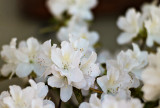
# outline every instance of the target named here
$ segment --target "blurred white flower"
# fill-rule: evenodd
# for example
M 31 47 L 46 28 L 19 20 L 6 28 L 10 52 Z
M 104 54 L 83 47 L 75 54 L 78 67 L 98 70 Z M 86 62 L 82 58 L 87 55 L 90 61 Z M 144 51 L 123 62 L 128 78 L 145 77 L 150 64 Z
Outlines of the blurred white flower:
M 144 98 L 147 100 L 151 100 L 149 101 L 155 100 L 159 98 L 160 98 L 160 85 L 159 87 L 160 83 L 160 60 L 159 62 L 160 57 L 160 53 L 159 50 L 157 54 L 150 54 L 148 58 L 149 62 L 149 64 L 145 70 L 144 70 L 142 74 L 142 78 L 144 85 L 142 89 L 144 93 Z
M 71 15 L 74 16 L 80 17 L 81 19 L 88 20 L 92 20 L 93 18 L 93 16 L 91 10 L 93 8 L 97 5 L 97 0 L 48 0 L 47 3 L 47 5 L 50 11 L 53 15 L 59 19 L 62 19 L 62 16 L 64 12 L 66 12 Z
M 4 76 L 8 76 L 12 71 L 11 77 L 16 71 L 16 67 L 18 62 L 19 64 L 19 61 L 16 56 L 16 54 L 15 54 L 17 49 L 16 48 L 16 40 L 18 39 L 14 38 L 13 38 L 10 43 L 10 45 L 6 45 L 2 46 L 2 48 L 1 55 L 2 59 L 7 63 L 3 65 L 1 70 L 1 74 Z
M 3 101 L 4 98 L 10 96 L 10 94 L 6 91 L 5 91 L 1 93 L 0 96 L 0 108 L 8 108 L 8 107 Z
M 48 0 L 47 3 L 48 9 L 50 10 L 51 14 L 52 14 L 59 19 L 62 19 L 62 15 L 66 10 L 67 12 L 68 8 L 75 2 L 72 0 Z
M 44 99 L 46 96 L 48 92 L 48 87 L 46 86 L 47 89 L 44 89 L 45 84 L 44 83 L 40 83 L 36 84 L 33 80 L 30 80 L 30 81 L 32 85 L 32 87 L 29 87 L 31 86 L 24 88 L 26 89 L 22 89 L 18 86 L 14 85 L 9 87 L 10 88 L 10 92 L 9 93 L 5 92 L 2 93 L 0 97 L 2 97 L 0 101 L 1 101 L 4 103 L 1 105 L 5 106 L 1 108 L 55 108 L 55 107 L 54 103 L 48 100 L 44 100 Z M 43 94 L 46 93 L 43 97 L 42 94 Z M 34 82 L 34 87 L 33 85 Z M 38 89 L 35 88 L 37 87 Z M 37 94 L 38 93 L 40 94 Z
M 136 78 L 141 79 L 141 74 L 142 70 L 146 67 L 148 63 L 148 58 L 147 60 L 148 56 L 148 52 L 146 51 L 141 51 L 138 45 L 133 43 L 132 42 L 133 50 L 130 50 L 130 49 L 126 51 L 124 57 L 126 58 L 122 58 L 120 55 L 119 59 L 119 63 L 126 59 L 128 59 L 128 61 L 125 65 L 127 66 L 125 67 L 130 67 L 130 70 L 129 68 L 128 72 L 132 72 L 136 77 Z
M 89 42 L 89 47 L 93 49 L 93 46 L 98 42 L 99 38 L 99 34 L 95 31 L 91 31 L 91 33 L 88 29 L 88 26 L 82 21 L 78 18 L 74 18 L 68 23 L 67 27 L 64 27 L 60 28 L 59 33 L 58 31 L 57 37 L 59 41 L 68 41 L 69 39 L 69 35 L 67 34 L 71 34 L 73 37 L 74 41 L 79 39 L 81 38 Z
M 156 13 L 155 15 L 153 11 L 152 15 L 153 16 L 149 19 L 145 21 L 145 27 L 147 31 L 147 38 L 146 42 L 147 46 L 152 47 L 154 44 L 155 41 L 157 43 L 160 44 L 160 30 L 159 32 L 160 28 L 160 14 L 159 17 Z M 159 9 L 159 14 L 160 12 L 160 7 Z
M 89 103 L 85 102 L 81 103 L 79 107 L 80 108 L 102 108 L 102 104 L 101 100 L 97 97 L 97 94 L 92 94 L 90 98 Z
M 92 94 L 90 98 L 89 103 L 85 102 L 81 103 L 80 107 L 78 108 L 143 108 L 143 104 L 139 101 L 141 100 L 135 99 L 133 99 L 133 98 L 129 100 L 127 100 L 119 99 L 119 98 L 108 95 L 104 95 L 103 99 L 102 97 L 101 100 L 97 97 L 97 94 Z
M 141 19 L 141 14 L 139 12 L 135 12 L 137 11 L 133 8 L 132 8 L 128 10 L 125 17 L 120 17 L 118 20 L 117 24 L 120 29 L 123 30 L 123 33 L 121 33 L 117 40 L 119 44 L 123 44 L 131 42 L 133 38 L 135 38 L 138 34 L 141 28 L 143 23 L 142 24 L 140 17 Z
M 141 7 L 142 13 L 142 21 L 144 21 L 148 19 L 152 16 L 153 13 L 158 15 L 159 14 L 160 16 L 159 10 L 160 12 L 160 7 L 158 5 L 158 0 L 153 0 L 153 2 L 151 3 L 147 3 L 143 4 L 142 9 Z
M 12 71 L 11 77 L 15 72 L 18 77 L 26 77 L 32 73 L 30 72 L 34 72 L 37 76 L 37 77 L 42 75 L 44 71 L 44 67 L 39 64 L 37 59 L 37 55 L 39 52 L 41 48 L 41 44 L 38 41 L 38 40 L 32 37 L 28 39 L 26 40 L 28 41 L 21 41 L 17 49 L 16 44 L 16 39 L 12 39 L 11 44 L 9 45 L 4 45 L 2 51 L 1 50 L 1 55 L 4 60 L 6 63 L 2 68 L 2 75 L 4 76 L 8 76 Z
M 93 16 L 91 10 L 93 8 L 97 5 L 97 0 L 74 0 L 74 4 L 70 6 L 68 11 L 70 15 L 71 13 L 72 16 L 76 16 L 82 18 L 80 19 L 91 20 L 93 19 Z

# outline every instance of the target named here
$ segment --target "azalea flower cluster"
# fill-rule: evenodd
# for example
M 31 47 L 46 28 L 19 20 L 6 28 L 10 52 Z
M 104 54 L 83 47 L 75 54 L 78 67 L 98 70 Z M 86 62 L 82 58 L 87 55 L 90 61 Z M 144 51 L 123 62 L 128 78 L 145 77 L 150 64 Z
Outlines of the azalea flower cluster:
M 119 97 L 114 97 L 110 95 L 104 95 L 102 99 L 101 97 L 101 101 L 97 96 L 97 94 L 92 94 L 90 98 L 89 103 L 85 102 L 82 103 L 79 108 L 143 108 L 143 104 L 141 103 L 139 99 L 135 99 L 133 98 L 129 100 L 121 99 L 117 98 Z
M 56 44 L 53 45 L 51 49 L 51 59 L 53 63 L 50 68 L 50 71 L 46 73 L 52 72 L 50 73 L 54 76 L 50 76 L 48 79 L 48 84 L 52 87 L 60 88 L 60 96 L 62 100 L 62 101 L 66 102 L 67 101 L 71 98 L 73 90 L 73 87 L 84 90 L 90 90 L 88 89 L 92 86 L 94 86 L 94 82 L 96 77 L 99 76 L 100 72 L 98 65 L 98 64 L 94 63 L 96 62 L 97 54 L 94 52 L 87 52 L 87 48 L 88 42 L 83 39 L 77 40 L 78 41 L 73 41 L 71 37 L 70 40 L 70 42 L 64 41 L 61 44 L 61 48 L 58 48 Z
M 4 64 L 1 70 L 1 74 L 6 77 L 7 76 L 10 74 L 11 76 L 9 77 L 11 77 L 16 73 L 17 76 L 20 77 L 25 77 L 29 76 L 32 72 L 38 77 L 42 76 L 42 75 L 44 71 L 44 67 L 39 64 L 38 61 L 38 53 L 39 53 L 41 49 L 41 45 L 38 41 L 37 39 L 30 37 L 32 38 L 27 39 L 27 41 L 21 41 L 17 48 L 17 42 L 16 44 L 17 39 L 15 38 L 12 39 L 9 45 L 4 45 L 2 48 L 1 55 L 2 59 L 7 63 L 5 64 Z
M 45 99 L 46 96 L 48 92 L 48 86 L 41 82 L 36 84 L 33 80 L 29 80 L 29 81 L 31 85 L 32 86 L 29 86 L 23 89 L 19 86 L 15 85 L 10 86 L 9 88 L 10 88 L 9 92 L 7 91 L 2 92 L 0 96 L 0 108 L 55 108 L 55 106 L 53 102 L 49 100 Z
M 97 0 L 48 0 L 47 4 L 51 12 L 54 16 L 58 18 L 62 18 L 65 11 L 66 12 L 68 13 L 66 14 L 70 14 L 72 16 L 80 17 L 80 18 L 85 20 L 89 20 L 93 19 L 93 16 L 91 10 L 93 8 L 97 5 Z
M 156 54 L 151 53 L 148 58 L 149 64 L 145 70 L 143 71 L 142 76 L 143 81 L 144 85 L 142 89 L 144 92 L 144 97 L 146 100 L 153 101 L 159 99 L 160 99 L 160 85 L 159 87 L 160 83 L 160 60 L 159 62 L 160 56 L 160 50 L 158 47 L 158 50 Z
M 51 12 L 58 18 L 63 19 L 63 14 L 66 13 L 72 16 L 64 27 L 61 27 L 57 33 L 57 37 L 60 42 L 60 45 L 56 44 L 52 44 L 52 40 L 48 40 L 43 43 L 39 42 L 36 38 L 32 37 L 29 38 L 25 41 L 20 41 L 17 46 L 16 38 L 12 39 L 9 45 L 3 45 L 0 54 L 5 63 L 1 69 L 1 76 L 11 78 L 16 75 L 20 78 L 33 78 L 29 81 L 30 85 L 23 89 L 20 87 L 15 85 L 8 87 L 10 88 L 9 92 L 7 91 L 2 92 L 0 96 L 0 108 L 55 108 L 54 103 L 46 97 L 49 90 L 51 91 L 54 96 L 54 90 L 60 90 L 60 100 L 67 102 L 72 98 L 76 97 L 76 98 L 79 103 L 79 108 L 141 108 L 146 107 L 146 103 L 149 101 L 160 101 L 160 49 L 158 46 L 156 53 L 145 50 L 137 44 L 133 42 L 135 38 L 139 38 L 146 39 L 146 43 L 148 47 L 152 47 L 155 42 L 160 44 L 159 37 L 160 8 L 156 1 L 151 4 L 146 4 L 142 7 L 142 11 L 141 13 L 132 8 L 127 11 L 126 17 L 120 17 L 118 21 L 118 26 L 124 31 L 118 38 L 118 43 L 122 44 L 132 42 L 133 49 L 122 50 L 114 56 L 109 51 L 104 51 L 98 55 L 94 46 L 97 42 L 99 38 L 98 33 L 94 31 L 90 32 L 89 29 L 89 25 L 86 20 L 90 20 L 93 18 L 91 10 L 98 2 L 95 0 L 48 0 L 47 3 Z M 130 89 L 134 89 L 136 94 L 143 91 L 144 95 L 133 96 L 133 91 Z M 83 101 L 88 99 L 90 95 L 89 103 Z M 158 108 L 157 102 L 154 106 Z M 135 91 L 139 89 L 139 91 Z
M 72 34 L 73 35 L 75 40 L 82 38 L 88 41 L 89 41 L 90 50 L 94 50 L 93 46 L 98 42 L 99 38 L 99 34 L 95 31 L 89 31 L 89 25 L 87 21 L 91 20 L 93 19 L 93 15 L 91 11 L 91 9 L 95 7 L 97 4 L 97 0 L 48 0 L 48 2 L 47 3 L 51 13 L 58 18 L 60 18 L 62 17 L 64 12 L 67 12 L 70 16 L 71 14 L 71 18 L 67 21 L 65 26 L 61 27 L 60 28 L 57 34 L 57 37 L 60 42 L 63 41 L 68 41 L 69 39 L 68 34 Z
M 123 16 L 121 16 L 118 20 L 117 24 L 119 28 L 123 31 L 120 35 L 117 40 L 119 44 L 124 44 L 129 43 L 136 38 L 144 39 L 144 42 L 146 39 L 146 44 L 149 48 L 150 47 L 154 46 L 154 43 L 160 44 L 160 38 L 159 40 L 160 33 L 159 28 L 160 30 L 160 6 L 158 4 L 158 0 L 156 0 L 151 4 L 144 4 L 142 7 L 141 12 L 136 11 L 134 8 L 130 8 L 127 12 L 125 17 Z
M 140 79 L 141 73 L 142 71 L 147 64 L 147 57 L 148 55 L 146 51 L 140 51 L 139 47 L 135 44 L 133 44 L 133 51 L 131 50 L 130 49 L 124 52 L 125 51 L 122 51 L 117 55 L 117 59 L 115 60 L 107 60 L 106 63 L 107 74 L 102 76 L 102 77 L 97 78 L 97 82 L 105 94 L 106 93 L 110 94 L 118 95 L 123 98 L 130 98 L 130 93 L 129 88 L 135 88 L 139 86 L 141 78 Z

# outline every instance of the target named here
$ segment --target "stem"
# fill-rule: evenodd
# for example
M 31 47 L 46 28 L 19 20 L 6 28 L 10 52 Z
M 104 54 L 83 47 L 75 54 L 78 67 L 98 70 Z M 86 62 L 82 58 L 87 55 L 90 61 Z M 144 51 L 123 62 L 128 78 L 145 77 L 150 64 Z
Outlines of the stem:
M 60 98 L 58 108 L 61 108 L 62 100 Z
M 102 94 L 103 92 L 99 90 L 92 88 L 89 89 L 97 93 Z

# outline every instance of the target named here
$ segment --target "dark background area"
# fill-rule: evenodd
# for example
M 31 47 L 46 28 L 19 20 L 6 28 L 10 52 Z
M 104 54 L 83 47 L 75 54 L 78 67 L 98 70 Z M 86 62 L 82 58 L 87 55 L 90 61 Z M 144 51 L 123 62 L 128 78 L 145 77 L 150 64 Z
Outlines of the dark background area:
M 98 6 L 94 9 L 93 10 L 94 14 L 97 16 L 111 15 L 115 15 L 115 14 L 117 15 L 125 12 L 127 8 L 132 7 L 136 7 L 134 8 L 139 9 L 140 6 L 145 2 L 150 2 L 153 0 L 99 0 L 99 2 Z M 46 5 L 46 1 L 48 0 L 19 0 L 21 6 L 22 12 L 26 13 L 25 14 L 35 18 L 44 19 L 50 18 L 51 16 L 47 9 Z

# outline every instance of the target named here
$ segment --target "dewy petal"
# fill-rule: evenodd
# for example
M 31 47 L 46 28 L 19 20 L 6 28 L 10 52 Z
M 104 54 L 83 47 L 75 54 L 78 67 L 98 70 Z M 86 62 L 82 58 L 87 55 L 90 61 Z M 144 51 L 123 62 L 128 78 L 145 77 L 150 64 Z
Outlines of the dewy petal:
M 33 67 L 32 64 L 24 63 L 22 63 L 18 65 L 16 71 L 16 75 L 19 77 L 26 77 L 33 71 Z
M 52 86 L 50 87 L 55 87 L 60 88 L 64 86 L 64 78 L 63 77 L 59 77 L 59 78 L 55 76 L 51 76 L 53 77 L 49 77 L 48 80 L 48 85 Z
M 68 85 L 66 85 L 60 89 L 60 97 L 63 102 L 66 102 L 71 98 L 73 90 L 72 86 Z

